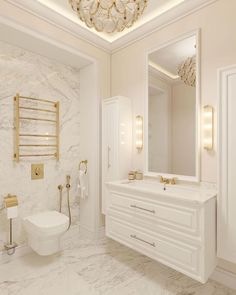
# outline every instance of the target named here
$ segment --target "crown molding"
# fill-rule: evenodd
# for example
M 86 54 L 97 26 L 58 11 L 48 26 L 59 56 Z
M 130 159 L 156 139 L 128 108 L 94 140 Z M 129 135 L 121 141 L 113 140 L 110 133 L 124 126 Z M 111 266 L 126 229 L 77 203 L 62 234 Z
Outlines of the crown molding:
M 159 16 L 146 23 L 142 26 L 127 34 L 119 39 L 115 40 L 111 45 L 111 49 L 112 53 L 114 53 L 138 41 L 143 39 L 157 31 L 160 30 L 169 25 L 176 22 L 181 19 L 201 9 L 218 1 L 219 0 L 188 0 L 182 3 Z
M 103 38 L 94 33 L 90 30 L 81 26 L 67 18 L 63 16 L 57 12 L 47 7 L 41 3 L 37 1 L 27 0 L 18 0 L 17 2 L 14 0 L 3 0 L 6 2 L 36 17 L 41 19 L 62 30 L 84 41 L 89 43 L 94 46 L 107 52 L 110 52 L 110 43 Z
M 166 12 L 158 16 L 133 30 L 111 42 L 105 38 L 104 34 L 99 35 L 88 28 L 84 27 L 68 18 L 56 11 L 42 4 L 41 2 L 29 0 L 4 0 L 4 1 L 37 17 L 65 31 L 70 34 L 87 42 L 109 53 L 114 53 L 127 46 L 137 41 L 142 39 L 156 31 L 161 29 L 166 26 L 177 21 L 182 18 L 200 9 L 219 0 L 187 0 L 170 9 Z

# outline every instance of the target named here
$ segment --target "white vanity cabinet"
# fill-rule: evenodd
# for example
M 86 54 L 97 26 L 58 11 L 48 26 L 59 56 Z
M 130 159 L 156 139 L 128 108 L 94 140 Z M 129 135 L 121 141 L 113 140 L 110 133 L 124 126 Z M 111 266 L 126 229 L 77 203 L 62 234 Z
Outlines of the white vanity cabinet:
M 106 230 L 106 235 L 111 238 L 158 261 L 183 273 L 203 283 L 205 283 L 216 266 L 216 201 L 215 192 L 209 191 L 200 191 L 168 187 L 166 191 L 158 184 L 147 184 L 143 181 L 141 186 L 138 181 L 132 183 L 124 182 L 112 182 L 107 185 L 109 192 L 107 199 Z
M 109 181 L 120 179 L 127 177 L 128 172 L 131 167 L 132 143 L 132 103 L 130 98 L 119 96 L 114 97 L 103 100 L 102 105 L 102 213 L 106 215 L 106 200 L 107 190 L 105 183 Z

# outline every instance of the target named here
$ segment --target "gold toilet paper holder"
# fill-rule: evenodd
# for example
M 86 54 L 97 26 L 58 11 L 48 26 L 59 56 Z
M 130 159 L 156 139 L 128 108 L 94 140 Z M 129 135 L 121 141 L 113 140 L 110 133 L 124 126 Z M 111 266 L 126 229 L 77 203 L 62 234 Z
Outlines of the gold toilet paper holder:
M 5 197 L 4 198 L 4 207 L 6 208 L 15 207 L 13 206 L 18 206 L 18 200 L 16 195 L 13 195 L 9 194 Z
M 10 224 L 9 235 L 9 243 L 4 244 L 4 248 L 6 249 L 8 255 L 12 255 L 15 253 L 15 249 L 17 246 L 18 245 L 14 242 L 13 241 L 13 229 L 12 218 L 9 219 Z M 5 197 L 4 198 L 4 207 L 6 208 L 15 207 L 13 206 L 18 206 L 18 200 L 16 195 L 13 195 L 9 194 Z

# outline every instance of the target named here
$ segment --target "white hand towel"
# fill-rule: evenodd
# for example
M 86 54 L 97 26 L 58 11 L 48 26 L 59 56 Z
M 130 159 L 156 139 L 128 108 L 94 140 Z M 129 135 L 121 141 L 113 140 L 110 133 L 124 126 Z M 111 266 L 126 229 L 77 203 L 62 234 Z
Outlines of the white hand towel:
M 86 172 L 85 174 L 85 171 L 80 170 L 79 173 L 79 183 L 78 187 L 80 191 L 80 196 L 83 200 L 84 199 L 88 197 L 88 176 Z

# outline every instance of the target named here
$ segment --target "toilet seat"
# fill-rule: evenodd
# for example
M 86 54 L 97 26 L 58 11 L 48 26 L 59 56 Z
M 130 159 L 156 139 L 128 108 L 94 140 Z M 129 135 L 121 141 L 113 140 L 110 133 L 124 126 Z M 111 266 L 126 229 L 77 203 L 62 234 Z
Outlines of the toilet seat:
M 56 211 L 46 211 L 24 218 L 24 221 L 25 225 L 29 231 L 34 232 L 34 234 L 41 235 L 53 235 L 64 231 L 68 228 L 69 222 L 69 218 L 65 215 Z

